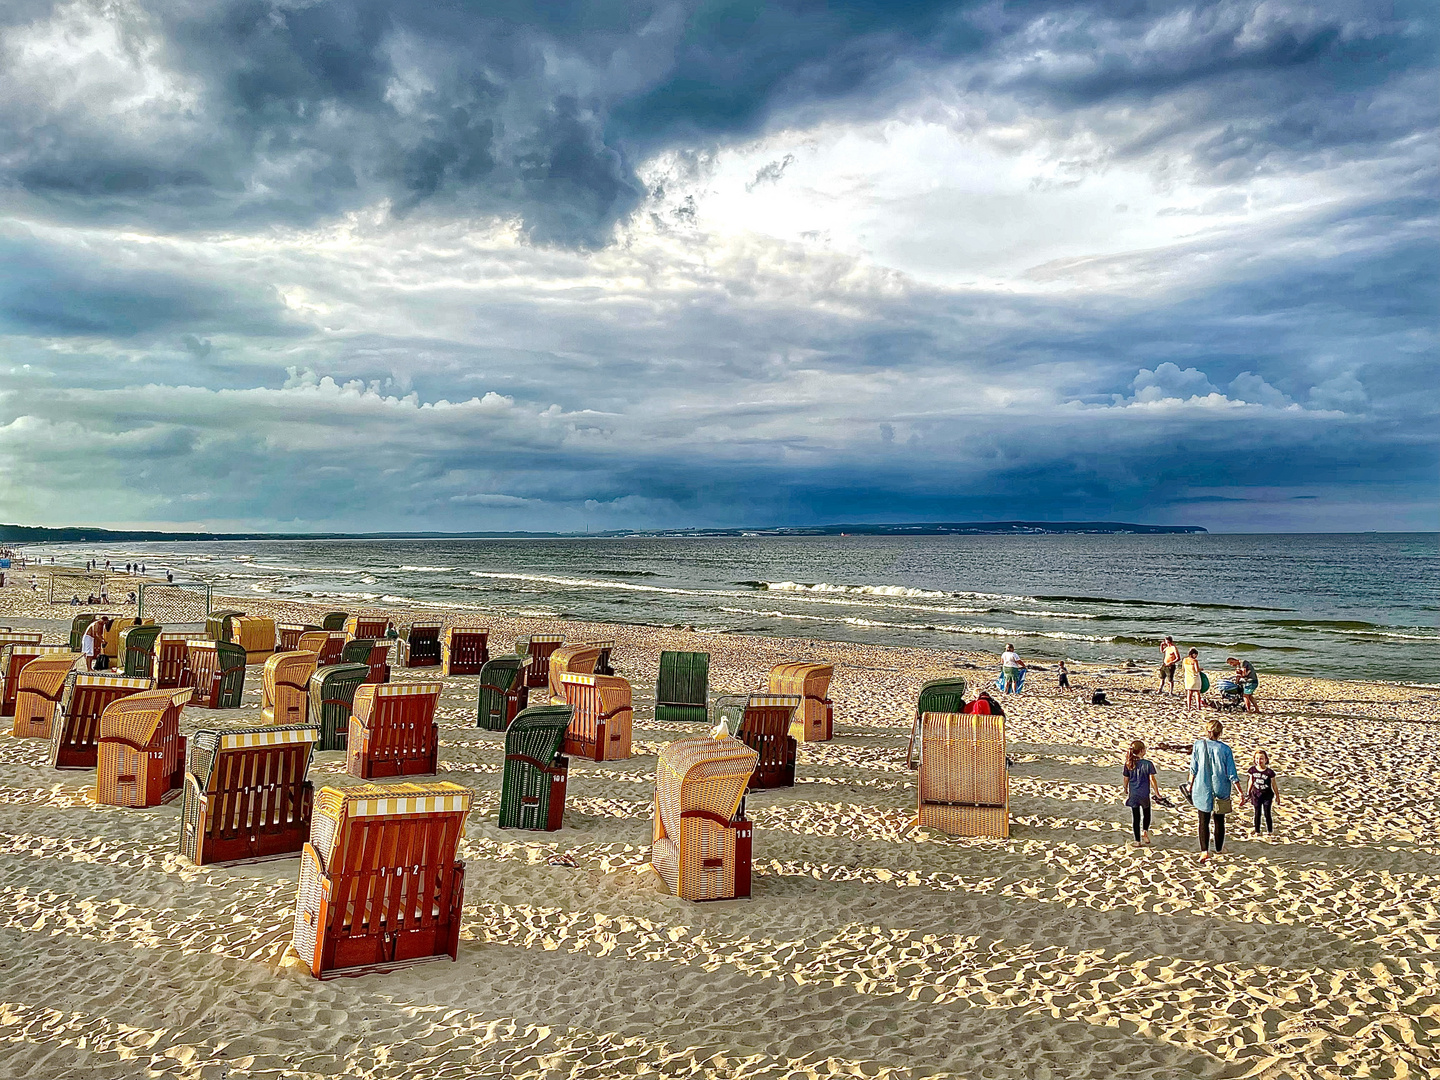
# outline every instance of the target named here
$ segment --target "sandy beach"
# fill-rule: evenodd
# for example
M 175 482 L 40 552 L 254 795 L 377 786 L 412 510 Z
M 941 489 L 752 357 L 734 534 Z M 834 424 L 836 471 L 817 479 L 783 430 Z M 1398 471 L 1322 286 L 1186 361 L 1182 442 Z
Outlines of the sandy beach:
M 1177 796 L 1189 754 L 1152 749 L 1162 788 L 1181 809 L 1156 809 L 1153 849 L 1132 849 L 1119 769 L 1128 740 L 1189 745 L 1209 717 L 1154 689 L 1154 669 L 1072 665 L 1072 691 L 1057 690 L 1052 664 L 1037 664 L 1023 695 L 1006 701 L 1012 770 L 1010 839 L 963 840 L 915 829 L 915 776 L 903 762 L 916 691 L 926 679 L 958 671 L 978 686 L 993 681 L 997 656 L 533 619 L 469 618 L 411 608 L 388 613 L 399 623 L 430 616 L 490 627 L 496 645 L 541 629 L 579 640 L 615 639 L 614 665 L 635 686 L 635 755 L 625 762 L 572 764 L 563 831 L 549 835 L 496 828 L 503 736 L 473 726 L 477 676 L 444 679 L 439 776 L 476 792 L 465 840 L 466 906 L 459 959 L 354 979 L 315 981 L 288 948 L 299 859 L 230 868 L 196 868 L 178 856 L 179 800 L 147 811 L 96 806 L 85 793 L 93 774 L 50 770 L 41 740 L 0 740 L 0 1075 L 8 1077 L 561 1077 L 1325 1077 L 1440 1075 L 1440 690 L 1372 683 L 1265 677 L 1259 715 L 1223 715 L 1241 771 L 1262 747 L 1281 777 L 1275 837 L 1256 841 L 1237 808 L 1223 857 L 1199 865 L 1194 817 Z M 711 652 L 711 694 L 753 689 L 780 660 L 833 661 L 836 739 L 801 747 L 795 788 L 751 794 L 756 877 L 752 899 L 694 905 L 669 896 L 647 865 L 655 754 L 661 744 L 702 728 L 651 720 L 658 655 L 663 647 Z M 0 623 L 61 639 L 73 611 L 13 585 L 0 593 Z M 250 668 L 242 711 L 186 710 L 183 730 L 259 720 L 260 670 Z M 313 618 L 321 608 L 245 597 L 234 606 L 287 621 Z M 321 752 L 311 766 L 314 785 L 350 786 L 342 752 Z M 1095 685 L 1106 689 L 1110 707 L 1084 704 Z M 399 680 L 438 676 L 396 669 Z M 576 866 L 546 864 L 559 851 Z

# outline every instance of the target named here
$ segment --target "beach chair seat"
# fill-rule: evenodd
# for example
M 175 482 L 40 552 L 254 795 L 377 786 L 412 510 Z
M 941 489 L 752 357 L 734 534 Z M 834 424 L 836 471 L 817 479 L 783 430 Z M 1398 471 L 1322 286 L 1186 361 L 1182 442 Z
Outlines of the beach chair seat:
M 36 658 L 43 655 L 75 655 L 65 645 L 41 645 L 38 632 L 32 640 L 17 641 L 13 640 L 0 644 L 0 716 L 16 716 L 21 671 Z
M 182 685 L 187 663 L 189 642 L 207 640 L 202 632 L 161 631 L 155 645 L 155 662 L 153 674 L 156 689 L 177 688 Z
M 768 690 L 771 695 L 794 695 L 802 698 L 802 705 L 790 733 L 799 742 L 829 741 L 833 734 L 833 704 L 826 695 L 833 675 L 833 665 L 813 662 L 792 662 L 775 665 L 769 673 Z
M 205 631 L 206 636 L 212 640 L 235 644 L 235 620 L 245 615 L 244 611 L 232 609 L 222 609 L 211 612 L 206 618 Z
M 343 629 L 348 639 L 352 640 L 361 638 L 376 639 L 386 638 L 392 626 L 390 619 L 382 615 L 353 615 L 346 620 Z
M 353 710 L 353 699 L 356 689 L 366 681 L 370 668 L 363 664 L 340 663 L 314 672 L 309 681 L 309 698 L 308 721 L 318 727 L 317 749 L 322 751 L 345 750 L 348 744 L 349 721 Z
M 565 753 L 597 761 L 628 759 L 631 755 L 633 709 L 631 687 L 628 681 L 616 676 L 565 673 L 559 677 L 566 704 L 572 709 L 573 717 L 564 745 Z
M 908 768 L 918 768 L 916 753 L 921 747 L 920 734 L 923 715 L 927 712 L 944 713 L 959 713 L 964 710 L 967 685 L 965 678 L 958 676 L 948 676 L 943 678 L 927 681 L 920 690 L 907 749 L 906 764 Z
M 277 623 L 276 629 L 277 635 L 276 652 L 289 652 L 298 650 L 301 636 L 307 633 L 322 631 L 322 627 L 318 625 L 305 623 Z
M 345 611 L 331 611 L 322 616 L 319 628 L 328 631 L 335 631 L 344 632 L 349 616 Z
M 246 652 L 240 645 L 216 640 L 192 641 L 187 644 L 186 669 L 182 676 L 182 685 L 194 689 L 191 704 L 208 709 L 232 709 L 241 707 L 246 669 Z
M 708 653 L 669 651 L 661 651 L 654 714 L 655 720 L 665 722 L 705 722 L 708 717 L 708 669 L 710 657 Z
M 111 702 L 154 688 L 152 680 L 145 678 L 128 678 L 114 673 L 71 670 L 66 677 L 55 719 L 51 726 L 50 765 L 58 769 L 96 769 L 101 715 Z
M 433 774 L 437 770 L 438 732 L 435 716 L 443 684 L 439 682 L 407 682 L 379 685 L 365 684 L 355 690 L 347 744 L 347 770 L 349 774 L 364 779 Z
M 748 695 L 727 695 L 717 699 L 715 719 L 727 721 L 734 736 L 758 754 L 758 761 L 747 785 L 747 790 L 767 789 L 794 786 L 798 744 L 789 732 L 801 703 L 799 696 L 752 694 Z
M 246 651 L 248 664 L 264 663 L 275 653 L 276 641 L 275 621 L 271 618 L 243 616 L 234 620 L 235 643 L 241 645 Z
M 560 683 L 560 677 L 565 673 L 594 674 L 603 654 L 613 647 L 613 643 L 599 642 L 565 644 L 553 651 L 549 657 L 548 681 L 549 701 L 557 704 L 565 702 L 565 695 Z
M 342 648 L 341 663 L 365 663 L 370 670 L 365 681 L 372 684 L 381 684 L 390 681 L 391 671 L 389 657 L 392 644 L 389 639 L 349 639 Z
M 918 825 L 956 836 L 1008 837 L 1008 771 L 1006 763 L 1004 717 L 995 715 L 926 712 L 922 718 L 922 746 L 918 784 Z
M 442 657 L 441 637 L 443 626 L 437 623 L 418 623 L 410 626 L 399 640 L 400 656 L 401 663 L 407 668 L 416 668 L 441 665 Z
M 180 853 L 197 865 L 277 858 L 299 853 L 309 837 L 313 790 L 307 774 L 317 733 L 313 725 L 252 727 L 222 730 L 202 729 L 189 738 L 181 813 Z
M 315 670 L 315 653 L 303 650 L 297 652 L 274 654 L 265 663 L 262 679 L 262 718 L 265 723 L 293 726 L 306 724 L 308 717 L 309 681 Z
M 482 668 L 478 690 L 477 713 L 477 727 L 489 730 L 506 730 L 518 713 L 526 708 L 528 703 L 528 692 L 523 673 L 529 662 L 527 657 L 516 655 L 504 655 L 491 658 Z
M 478 674 L 489 659 L 488 641 L 489 629 L 480 627 L 459 627 L 446 629 L 442 649 L 443 671 L 445 675 L 469 675 Z
M 325 786 L 316 798 L 310 837 L 302 852 L 293 934 L 293 946 L 315 976 L 322 978 L 384 970 L 447 956 L 454 960 L 458 951 L 465 867 L 456 857 L 472 795 L 459 785 L 444 782 L 428 784 L 362 785 L 343 790 Z
M 125 627 L 119 635 L 117 657 L 124 675 L 134 678 L 141 677 L 153 678 L 155 674 L 155 656 L 157 648 L 157 640 L 162 630 L 161 626 L 153 624 Z
M 179 717 L 193 690 L 189 688 L 143 691 L 112 701 L 101 714 L 97 758 L 96 800 L 99 804 L 133 807 L 147 807 L 162 804 L 178 795 L 183 784 L 185 740 L 179 733 Z
M 522 710 L 508 727 L 505 742 L 505 759 L 499 814 L 499 828 L 553 831 L 561 828 L 567 784 L 569 760 L 561 753 L 572 718 L 571 707 L 563 705 L 543 705 Z
M 533 634 L 526 637 L 518 638 L 515 643 L 515 654 L 528 659 L 530 664 L 524 669 L 524 682 L 527 690 L 545 688 L 549 685 L 549 662 L 553 653 L 564 644 L 563 634 Z
M 57 709 L 62 696 L 66 678 L 83 658 L 81 654 L 65 650 L 35 656 L 18 671 L 16 701 L 12 734 L 18 738 L 50 738 Z
M 758 760 L 758 753 L 736 739 L 700 737 L 672 742 L 662 747 L 657 759 L 651 864 L 672 893 L 680 898 L 695 901 L 737 898 L 750 896 L 753 829 L 743 810 L 744 793 Z

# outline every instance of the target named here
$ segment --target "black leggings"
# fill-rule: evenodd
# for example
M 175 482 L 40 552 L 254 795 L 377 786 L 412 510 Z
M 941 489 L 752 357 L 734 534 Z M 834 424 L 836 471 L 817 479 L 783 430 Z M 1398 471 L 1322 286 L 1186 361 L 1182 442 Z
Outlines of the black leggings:
M 1199 817 L 1198 834 L 1201 852 L 1209 852 L 1209 847 L 1212 817 L 1214 824 L 1215 853 L 1220 853 L 1223 849 L 1225 837 L 1225 815 L 1199 811 Z
M 1261 829 L 1262 815 L 1268 832 L 1273 834 L 1273 826 L 1272 809 L 1273 797 L 1254 801 L 1254 832 L 1258 835 Z
M 1151 806 L 1148 802 L 1141 805 L 1131 807 L 1132 811 L 1132 826 L 1136 842 L 1140 842 L 1142 830 L 1148 831 L 1151 824 Z

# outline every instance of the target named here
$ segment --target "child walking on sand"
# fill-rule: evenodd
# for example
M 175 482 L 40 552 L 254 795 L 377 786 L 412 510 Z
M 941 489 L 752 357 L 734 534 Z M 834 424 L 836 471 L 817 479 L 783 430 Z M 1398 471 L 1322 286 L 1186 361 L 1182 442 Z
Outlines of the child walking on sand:
M 1273 835 L 1272 805 L 1278 799 L 1277 774 L 1270 766 L 1268 755 L 1264 750 L 1257 750 L 1254 755 L 1254 763 L 1247 771 L 1249 778 L 1248 790 L 1242 800 L 1242 807 L 1248 802 L 1254 805 L 1254 833 L 1258 837 L 1261 831 L 1262 815 L 1268 835 Z
M 1142 741 L 1136 740 L 1131 743 L 1124 762 L 1122 788 L 1127 792 L 1126 805 L 1132 809 L 1132 826 L 1134 840 L 1131 846 L 1136 848 L 1150 844 L 1151 807 L 1152 793 L 1156 798 L 1160 794 L 1156 769 L 1152 762 L 1145 757 L 1146 747 Z

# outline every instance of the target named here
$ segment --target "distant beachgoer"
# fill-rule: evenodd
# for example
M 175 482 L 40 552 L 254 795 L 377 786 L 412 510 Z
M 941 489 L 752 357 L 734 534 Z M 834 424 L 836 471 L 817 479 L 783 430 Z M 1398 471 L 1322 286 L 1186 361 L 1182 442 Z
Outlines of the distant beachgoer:
M 1258 704 L 1254 700 L 1254 694 L 1258 687 L 1258 676 L 1250 661 L 1230 657 L 1225 661 L 1232 669 L 1232 675 L 1221 687 L 1232 693 L 1237 693 L 1241 696 L 1246 712 L 1259 712 Z
M 99 653 L 101 644 L 103 640 L 103 620 L 96 618 L 86 627 L 81 640 L 81 652 L 85 660 L 86 670 L 93 670 L 95 657 Z
M 1060 689 L 1070 689 L 1069 674 L 1064 660 L 1060 660 L 1058 668 L 1058 685 Z
M 1019 692 L 1022 673 L 1025 669 L 1025 664 L 1014 648 L 1013 644 L 1007 643 L 1001 657 L 1002 663 L 1002 671 L 1003 689 L 1006 694 L 1010 694 Z
M 1193 744 L 1190 771 L 1191 784 L 1190 797 L 1192 804 L 1199 812 L 1198 833 L 1202 862 L 1209 861 L 1212 821 L 1216 855 L 1223 850 L 1225 835 L 1224 819 L 1232 807 L 1232 792 L 1239 790 L 1239 779 L 1231 748 L 1220 740 L 1224 725 L 1216 717 L 1206 724 L 1206 736 Z
M 72 597 L 70 601 L 70 606 L 77 606 L 81 603 L 78 594 L 72 594 Z
M 1132 846 L 1137 847 L 1150 844 L 1151 806 L 1152 793 L 1156 798 L 1160 794 L 1156 767 L 1145 757 L 1146 747 L 1142 741 L 1134 740 L 1127 753 L 1123 769 L 1122 789 L 1127 793 L 1126 805 L 1132 809 L 1132 828 L 1134 839 Z
M 1242 808 L 1248 802 L 1254 806 L 1254 834 L 1258 837 L 1261 831 L 1262 814 L 1267 833 L 1273 835 L 1272 805 L 1278 798 L 1277 773 L 1271 768 L 1267 752 L 1258 749 L 1254 754 L 1252 766 L 1247 769 L 1249 781 L 1247 790 L 1241 802 Z
M 1188 708 L 1200 708 L 1203 703 L 1201 697 L 1207 679 L 1200 665 L 1197 649 L 1191 647 L 1182 664 L 1184 675 L 1184 685 L 1186 692 L 1186 703 Z
M 1180 658 L 1179 651 L 1170 635 L 1166 635 L 1161 644 L 1160 688 L 1163 692 L 1168 680 L 1170 692 L 1174 693 L 1175 670 Z
M 95 595 L 92 593 L 88 594 L 86 603 L 93 606 L 97 601 Z
M 173 572 L 167 571 L 166 576 L 167 583 L 173 583 L 174 579 Z

